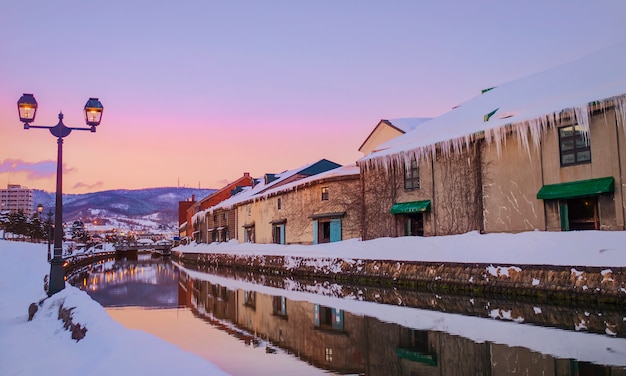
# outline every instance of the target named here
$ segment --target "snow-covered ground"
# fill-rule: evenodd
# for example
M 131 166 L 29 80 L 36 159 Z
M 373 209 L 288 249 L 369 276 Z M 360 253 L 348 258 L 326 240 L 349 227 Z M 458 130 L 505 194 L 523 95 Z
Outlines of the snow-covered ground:
M 29 305 L 44 298 L 43 277 L 50 271 L 46 259 L 47 245 L 0 241 L 0 255 L 3 261 L 0 266 L 0 374 L 7 375 L 49 374 L 51 368 L 61 370 L 65 375 L 156 374 L 224 374 L 212 364 L 146 333 L 126 329 L 111 319 L 104 309 L 83 292 L 70 286 L 45 301 L 31 322 L 27 321 Z M 178 247 L 177 251 L 252 254 L 278 254 L 314 257 L 331 257 L 400 260 L 475 262 L 517 264 L 538 264 L 622 267 L 626 266 L 626 232 L 583 232 L 549 233 L 536 231 L 519 234 L 494 234 L 482 235 L 475 233 L 453 236 L 416 238 L 387 238 L 368 241 L 352 240 L 313 246 L 287 246 L 227 243 Z M 572 332 L 565 332 L 561 345 L 566 349 L 575 340 L 592 341 L 597 351 L 574 358 L 584 359 L 591 355 L 595 358 L 590 360 L 616 365 L 626 366 L 626 341 L 621 338 Z M 446 327 L 465 332 L 457 334 L 480 340 L 498 340 L 490 337 L 489 333 L 500 333 L 504 330 L 519 330 L 521 340 L 529 330 L 537 330 L 534 335 L 555 338 L 556 331 L 488 320 L 473 318 L 477 323 L 468 327 L 457 315 L 446 315 Z M 88 329 L 86 338 L 76 343 L 57 318 L 58 306 L 63 303 L 66 308 L 73 307 L 73 320 Z M 418 323 L 406 322 L 414 315 L 407 315 L 402 307 L 386 307 L 384 315 L 413 328 Z M 364 302 L 343 300 L 346 309 L 356 313 L 362 310 Z M 433 323 L 442 323 L 440 314 L 426 311 L 426 318 L 433 316 Z M 563 349 L 543 349 L 548 352 L 562 355 Z M 538 341 L 547 345 L 558 346 L 558 341 Z M 480 322 L 489 322 L 490 328 L 481 327 Z M 479 334 L 465 333 L 469 330 Z
M 258 255 L 281 255 L 329 258 L 348 258 L 440 262 L 496 263 L 512 265 L 517 264 L 616 267 L 626 267 L 626 231 L 591 231 L 549 232 L 533 231 L 516 234 L 501 233 L 497 234 L 480 234 L 476 232 L 450 236 L 382 238 L 366 241 L 355 239 L 312 246 L 306 245 L 290 245 L 239 243 L 235 240 L 225 243 L 195 244 L 174 248 L 173 251 L 205 253 L 224 253 Z
M 46 297 L 43 287 L 43 278 L 48 272 L 47 245 L 4 241 L 0 241 L 0 255 L 3 261 L 0 265 L 0 375 L 42 375 L 46 374 L 81 375 L 175 375 L 222 375 L 226 374 L 207 361 L 147 333 L 127 329 L 112 319 L 100 305 L 94 301 L 84 292 L 67 284 L 64 290 L 45 300 L 32 321 L 28 321 L 28 306 Z M 61 303 L 65 308 L 76 307 L 72 312 L 73 321 L 88 329 L 85 338 L 77 342 L 71 339 L 71 333 L 63 328 L 63 322 L 58 319 L 58 310 Z

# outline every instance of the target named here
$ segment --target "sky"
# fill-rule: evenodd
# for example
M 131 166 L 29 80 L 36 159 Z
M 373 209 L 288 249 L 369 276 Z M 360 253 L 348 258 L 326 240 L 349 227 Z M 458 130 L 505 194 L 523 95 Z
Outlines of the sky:
M 50 369 L 62 368 L 65 375 L 156 374 L 223 374 L 216 366 L 198 355 L 184 350 L 147 333 L 126 328 L 116 321 L 83 291 L 69 285 L 62 291 L 45 300 L 31 322 L 27 322 L 29 305 L 46 297 L 42 285 L 43 277 L 50 270 L 46 260 L 46 244 L 0 241 L 0 254 L 4 262 L 0 264 L 0 347 L 0 373 L 10 375 L 47 374 Z M 626 266 L 623 245 L 626 241 L 626 232 L 595 231 L 554 233 L 534 231 L 517 234 L 487 234 L 469 233 L 455 236 L 384 238 L 368 241 L 346 241 L 310 246 L 294 245 L 278 247 L 274 245 L 227 243 L 179 247 L 180 251 L 256 254 L 276 253 L 309 257 L 376 258 L 383 246 L 385 259 L 459 261 L 492 262 L 496 268 L 543 264 L 618 267 Z M 626 368 L 626 340 L 610 332 L 608 321 L 606 335 L 587 333 L 583 330 L 564 330 L 521 324 L 523 317 L 507 317 L 507 312 L 495 312 L 497 320 L 373 303 L 255 285 L 253 289 L 266 293 L 284 295 L 290 299 L 311 301 L 420 330 L 440 330 L 479 342 L 487 341 L 522 347 L 545 354 Z M 62 302 L 66 308 L 73 307 L 73 321 L 87 328 L 87 336 L 79 342 L 74 341 L 57 318 L 58 306 Z M 207 279 L 233 289 L 251 289 L 250 282 L 230 280 L 187 270 L 193 278 Z M 159 353 L 168 353 L 167 357 L 153 356 Z
M 35 125 L 56 125 L 58 112 L 63 111 L 66 126 L 83 127 L 82 109 L 89 97 L 99 98 L 105 107 L 102 122 L 95 133 L 75 131 L 64 140 L 64 193 L 171 186 L 218 189 L 249 171 L 254 176 L 281 172 L 325 158 L 341 164 L 351 164 L 363 156 L 357 150 L 379 120 L 409 117 L 435 117 L 479 94 L 481 90 L 556 66 L 624 39 L 626 4 L 623 0 L 568 0 L 511 2 L 494 0 L 394 1 L 219 1 L 111 0 L 90 8 L 75 0 L 33 1 L 4 0 L 0 4 L 0 187 L 8 183 L 55 191 L 56 142 L 45 129 L 24 130 L 17 116 L 16 102 L 23 93 L 33 93 L 39 104 Z

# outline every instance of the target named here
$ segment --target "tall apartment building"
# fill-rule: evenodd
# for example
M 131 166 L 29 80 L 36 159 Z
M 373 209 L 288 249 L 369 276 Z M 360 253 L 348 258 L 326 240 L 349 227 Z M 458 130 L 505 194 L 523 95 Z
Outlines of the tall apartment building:
M 14 184 L 8 184 L 6 189 L 0 189 L 0 211 L 8 210 L 11 212 L 15 212 L 22 210 L 26 216 L 30 216 L 34 213 L 33 204 L 33 189 Z

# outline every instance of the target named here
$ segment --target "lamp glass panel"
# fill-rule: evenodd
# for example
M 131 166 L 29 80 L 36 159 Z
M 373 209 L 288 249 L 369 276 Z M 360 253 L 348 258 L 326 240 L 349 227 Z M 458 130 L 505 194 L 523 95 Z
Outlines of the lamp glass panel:
M 19 115 L 21 120 L 34 120 L 35 115 L 36 111 L 36 107 L 30 104 L 20 104 L 19 107 Z

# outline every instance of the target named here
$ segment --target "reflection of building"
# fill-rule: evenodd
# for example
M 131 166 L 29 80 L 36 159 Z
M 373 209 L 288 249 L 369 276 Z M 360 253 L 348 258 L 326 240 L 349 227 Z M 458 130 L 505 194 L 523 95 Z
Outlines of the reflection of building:
M 372 317 L 357 315 L 337 308 L 300 300 L 296 301 L 280 295 L 271 295 L 252 290 L 239 289 L 235 290 L 204 280 L 191 280 L 185 271 L 180 270 L 179 292 L 187 295 L 178 299 L 187 303 L 207 321 L 218 328 L 241 338 L 248 343 L 258 338 L 268 341 L 275 347 L 280 348 L 319 368 L 338 374 L 351 373 L 371 376 L 384 375 L 500 375 L 513 373 L 570 376 L 588 374 L 626 375 L 624 370 L 566 359 L 559 359 L 520 347 L 512 347 L 488 342 L 478 343 L 466 338 L 442 332 L 417 330 L 393 323 L 388 323 Z
M 30 217 L 33 213 L 33 190 L 19 185 L 12 184 L 8 184 L 6 189 L 0 189 L 0 211 L 8 210 L 10 212 L 17 212 L 21 210 L 26 216 Z

